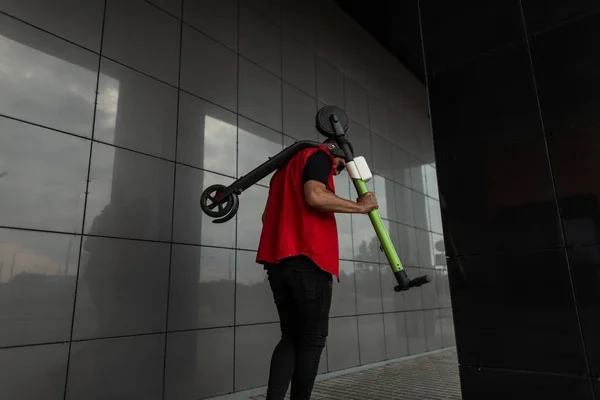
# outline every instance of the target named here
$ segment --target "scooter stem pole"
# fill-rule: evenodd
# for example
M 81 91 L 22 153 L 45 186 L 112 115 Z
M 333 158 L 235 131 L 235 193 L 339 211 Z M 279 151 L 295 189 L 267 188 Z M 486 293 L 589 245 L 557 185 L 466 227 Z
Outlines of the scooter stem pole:
M 379 211 L 375 209 L 368 214 L 384 252 L 388 260 L 390 266 L 395 274 L 396 273 L 403 270 L 403 267 L 393 244 L 381 218 Z M 360 179 L 355 179 L 353 182 L 359 195 L 363 195 L 369 191 L 365 182 Z

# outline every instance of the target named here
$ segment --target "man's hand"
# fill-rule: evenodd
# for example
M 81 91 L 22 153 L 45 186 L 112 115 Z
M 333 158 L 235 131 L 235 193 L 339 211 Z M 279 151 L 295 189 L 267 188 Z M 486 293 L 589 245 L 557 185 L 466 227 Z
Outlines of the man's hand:
M 363 209 L 363 213 L 366 214 L 373 210 L 378 209 L 378 203 L 377 199 L 374 194 L 375 193 L 369 192 L 368 192 L 358 197 L 357 202 L 361 207 Z

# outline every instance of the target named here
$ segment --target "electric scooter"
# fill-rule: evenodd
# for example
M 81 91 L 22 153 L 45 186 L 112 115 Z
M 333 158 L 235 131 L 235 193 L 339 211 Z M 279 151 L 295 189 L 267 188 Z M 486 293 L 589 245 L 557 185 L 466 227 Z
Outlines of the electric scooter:
M 239 178 L 229 186 L 219 185 L 212 185 L 205 189 L 201 196 L 200 203 L 203 212 L 210 217 L 214 218 L 213 223 L 224 223 L 232 219 L 236 214 L 239 207 L 239 197 L 244 191 L 284 165 L 302 150 L 314 147 L 319 147 L 321 143 L 314 141 L 298 141 L 274 156 L 244 176 Z M 349 127 L 347 114 L 337 106 L 323 106 L 318 112 L 315 119 L 316 129 L 327 138 L 333 138 L 344 153 L 346 168 L 359 196 L 368 192 L 367 182 L 372 179 L 372 174 L 363 156 L 355 157 L 346 136 Z M 419 287 L 432 281 L 428 274 L 411 280 L 407 275 L 382 220 L 378 210 L 373 210 L 368 214 L 380 242 L 381 247 L 396 278 L 397 284 L 393 289 L 397 292 L 404 291 L 414 287 Z

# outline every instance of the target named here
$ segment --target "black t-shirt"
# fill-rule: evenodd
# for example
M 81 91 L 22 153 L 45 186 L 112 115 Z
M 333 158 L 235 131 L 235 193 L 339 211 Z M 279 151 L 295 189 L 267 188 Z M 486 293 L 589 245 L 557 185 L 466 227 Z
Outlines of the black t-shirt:
M 328 154 L 321 150 L 314 153 L 308 158 L 303 170 L 303 184 L 310 180 L 315 180 L 321 182 L 326 186 L 329 187 L 328 182 L 329 175 L 332 167 L 330 158 Z

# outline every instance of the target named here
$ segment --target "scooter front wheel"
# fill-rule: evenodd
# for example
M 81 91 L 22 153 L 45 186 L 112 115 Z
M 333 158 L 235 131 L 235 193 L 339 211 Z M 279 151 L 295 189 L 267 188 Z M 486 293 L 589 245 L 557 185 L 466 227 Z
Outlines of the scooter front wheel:
M 225 191 L 226 187 L 224 185 L 216 184 L 210 186 L 204 190 L 201 196 L 200 203 L 203 212 L 210 217 L 219 219 L 212 222 L 217 223 L 221 223 L 226 222 L 233 218 L 237 212 L 239 205 L 239 200 L 237 194 L 233 193 L 226 196 L 220 196 Z

